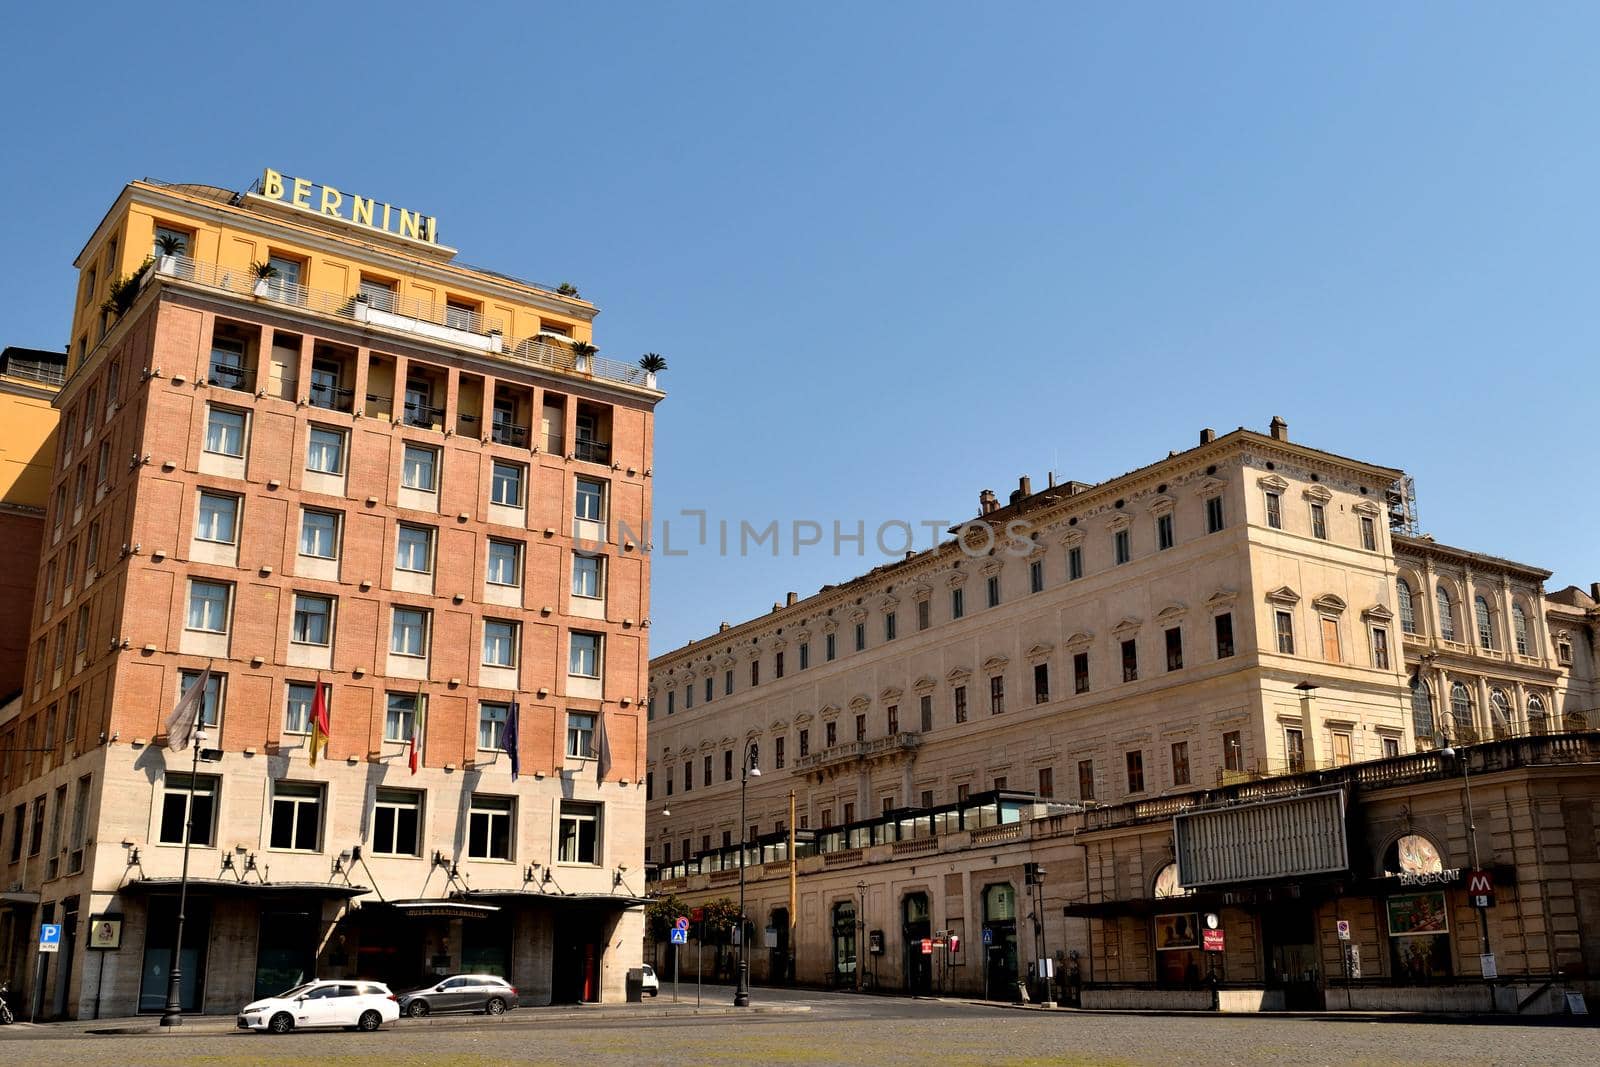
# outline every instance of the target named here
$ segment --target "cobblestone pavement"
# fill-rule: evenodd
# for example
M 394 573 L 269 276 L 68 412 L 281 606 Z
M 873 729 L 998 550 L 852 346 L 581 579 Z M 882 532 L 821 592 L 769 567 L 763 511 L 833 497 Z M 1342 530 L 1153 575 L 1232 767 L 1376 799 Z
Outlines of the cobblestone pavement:
M 1588 1027 L 1289 1017 L 1187 1017 L 1025 1012 L 961 1003 L 818 995 L 802 1013 L 703 1016 L 597 1011 L 591 1020 L 521 1011 L 499 1019 L 436 1019 L 423 1026 L 407 1021 L 375 1034 L 305 1032 L 278 1037 L 214 1032 L 95 1035 L 48 1027 L 0 1030 L 0 1064 L 161 1065 L 165 1067 L 245 1063 L 465 1067 L 506 1063 L 696 1067 L 716 1063 L 912 1065 L 1156 1064 L 1189 1067 L 1217 1064 L 1394 1064 L 1398 1065 L 1593 1064 L 1599 1031 Z

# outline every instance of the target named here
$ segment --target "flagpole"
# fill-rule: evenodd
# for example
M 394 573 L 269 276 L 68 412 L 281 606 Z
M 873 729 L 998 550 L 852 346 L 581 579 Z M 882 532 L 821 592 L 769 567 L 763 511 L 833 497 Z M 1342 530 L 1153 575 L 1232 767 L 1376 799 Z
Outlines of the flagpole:
M 175 939 L 170 961 L 167 1000 L 160 1024 L 164 1027 L 183 1026 L 181 1003 L 181 947 L 185 921 L 187 886 L 194 820 L 193 803 L 201 743 L 204 738 L 204 687 L 210 684 L 211 665 L 209 661 L 207 669 L 196 684 L 202 688 L 198 718 L 200 726 L 191 737 L 191 773 L 187 792 L 185 832 Z

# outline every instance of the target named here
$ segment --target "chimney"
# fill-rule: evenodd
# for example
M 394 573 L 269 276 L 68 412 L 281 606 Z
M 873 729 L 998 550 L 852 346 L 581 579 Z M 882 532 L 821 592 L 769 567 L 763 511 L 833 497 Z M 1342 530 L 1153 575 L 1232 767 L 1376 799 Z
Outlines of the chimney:
M 1048 488 L 1053 488 L 1057 485 L 1056 480 L 1055 472 L 1052 470 L 1047 472 L 1048 478 Z
M 1274 440 L 1284 441 L 1288 441 L 1288 427 L 1286 422 L 1279 416 L 1275 416 L 1271 419 L 1270 426 L 1270 435 Z
M 1019 478 L 1019 490 L 1024 497 L 1032 495 L 1030 476 L 1024 475 Z
M 1202 445 L 1211 444 L 1215 439 L 1215 433 L 1214 429 L 1209 428 L 1205 428 L 1200 431 L 1199 442 Z
M 992 489 L 985 489 L 980 492 L 980 507 L 979 516 L 987 515 L 999 509 L 998 498 Z
M 793 591 L 789 591 L 786 595 L 786 606 L 794 606 L 797 602 L 797 593 Z
M 719 626 L 719 633 L 727 631 L 730 627 L 730 624 L 726 621 L 722 621 Z
M 1600 603 L 1600 582 L 1592 582 L 1590 588 L 1591 598 Z

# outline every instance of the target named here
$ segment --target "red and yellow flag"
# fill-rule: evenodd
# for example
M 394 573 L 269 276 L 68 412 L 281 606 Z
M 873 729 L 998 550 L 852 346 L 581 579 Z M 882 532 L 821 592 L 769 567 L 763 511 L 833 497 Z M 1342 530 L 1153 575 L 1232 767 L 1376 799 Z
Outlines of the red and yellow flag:
M 316 688 L 311 710 L 312 728 L 310 756 L 309 763 L 314 766 L 317 762 L 320 749 L 325 749 L 330 730 L 330 719 L 328 706 L 325 694 L 325 686 L 319 682 Z

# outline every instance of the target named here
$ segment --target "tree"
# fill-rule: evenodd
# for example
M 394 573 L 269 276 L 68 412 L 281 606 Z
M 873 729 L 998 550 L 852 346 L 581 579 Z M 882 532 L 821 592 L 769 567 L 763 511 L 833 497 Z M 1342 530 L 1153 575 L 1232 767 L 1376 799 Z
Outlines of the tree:
M 709 902 L 703 907 L 704 921 L 704 939 L 707 944 L 731 944 L 731 933 L 739 919 L 738 904 L 727 896 Z
M 647 932 L 652 940 L 659 944 L 669 941 L 670 932 L 677 917 L 689 915 L 688 907 L 675 895 L 670 894 L 663 897 L 657 897 L 646 907 L 645 916 Z
M 664 357 L 656 353 L 647 353 L 639 359 L 638 364 L 643 370 L 652 373 L 658 373 L 667 369 L 667 362 Z

